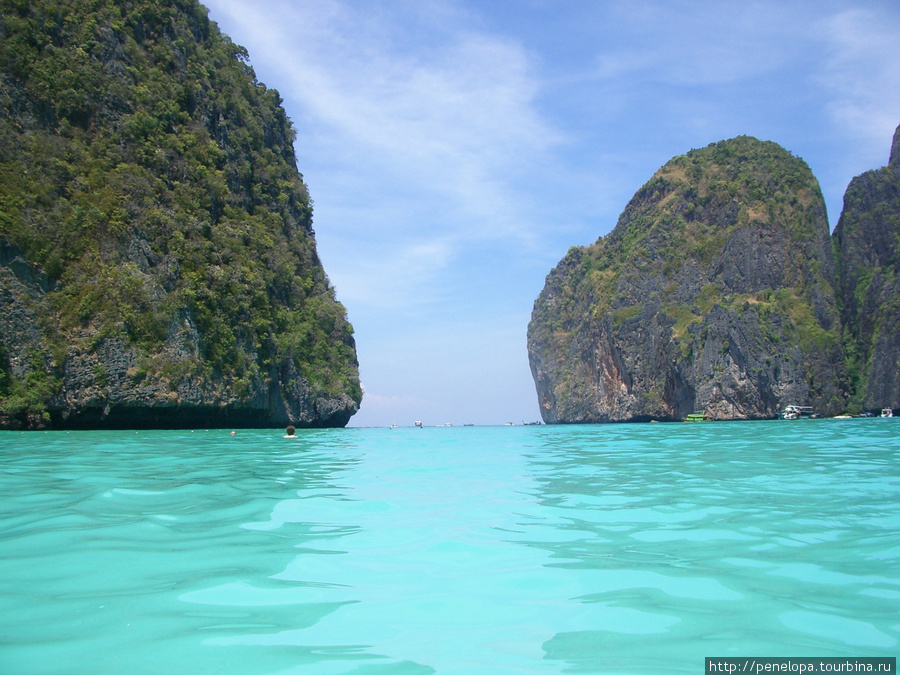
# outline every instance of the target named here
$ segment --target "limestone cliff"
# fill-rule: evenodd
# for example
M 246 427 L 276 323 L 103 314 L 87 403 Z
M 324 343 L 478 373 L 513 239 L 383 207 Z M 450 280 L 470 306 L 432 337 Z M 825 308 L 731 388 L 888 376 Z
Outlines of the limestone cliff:
M 528 351 L 543 418 L 547 423 L 682 419 L 694 409 L 703 408 L 714 418 L 768 418 L 786 404 L 814 405 L 822 413 L 839 413 L 846 404 L 835 274 L 826 213 L 819 186 L 806 164 L 775 144 L 739 136 L 675 158 L 662 167 L 628 204 L 613 231 L 590 246 L 573 248 L 550 274 L 535 305 L 528 332 Z
M 895 132 L 888 166 L 862 174 L 852 180 L 845 193 L 842 213 L 834 233 L 839 259 L 842 312 L 849 369 L 857 407 L 871 410 L 886 407 L 900 408 L 900 126 Z
M 257 81 L 244 50 L 222 35 L 196 0 L 98 0 L 90 2 L 0 0 L 0 428 L 267 426 L 344 426 L 358 407 L 361 395 L 352 329 L 317 257 L 310 199 L 296 164 L 293 130 L 276 91 Z

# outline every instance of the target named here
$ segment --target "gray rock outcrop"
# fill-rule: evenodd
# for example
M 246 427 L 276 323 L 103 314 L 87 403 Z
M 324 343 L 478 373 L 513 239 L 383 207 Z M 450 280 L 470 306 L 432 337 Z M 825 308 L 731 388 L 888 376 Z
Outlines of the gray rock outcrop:
M 895 132 L 888 166 L 862 174 L 852 180 L 845 193 L 842 214 L 834 232 L 841 279 L 842 316 L 846 334 L 845 342 L 848 355 L 848 364 L 857 406 L 869 410 L 887 407 L 900 408 L 900 125 Z
M 741 136 L 673 159 L 633 196 L 613 231 L 589 247 L 573 248 L 547 278 L 546 286 L 536 301 L 528 333 L 529 356 L 543 418 L 548 423 L 660 420 L 678 420 L 697 408 L 718 419 L 770 418 L 787 404 L 812 405 L 822 413 L 840 413 L 847 401 L 834 265 L 825 208 L 818 185 L 805 163 L 776 145 Z
M 312 203 L 295 161 L 293 129 L 277 92 L 256 80 L 245 50 L 222 35 L 198 2 L 159 3 L 154 0 L 75 2 L 49 0 L 39 3 L 5 3 L 0 16 L 0 282 L 0 428 L 115 428 L 343 426 L 358 409 L 362 397 L 353 331 L 319 260 L 312 223 Z

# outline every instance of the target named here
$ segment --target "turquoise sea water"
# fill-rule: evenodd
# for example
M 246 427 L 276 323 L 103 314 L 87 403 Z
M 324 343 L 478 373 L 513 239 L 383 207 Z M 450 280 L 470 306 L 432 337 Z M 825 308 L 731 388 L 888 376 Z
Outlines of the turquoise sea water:
M 896 656 L 900 642 L 900 419 L 537 427 L 533 426 L 315 430 L 286 441 L 281 430 L 142 432 L 0 432 L 0 671 L 4 673 L 350 673 L 358 675 L 449 673 L 702 673 L 705 656 Z

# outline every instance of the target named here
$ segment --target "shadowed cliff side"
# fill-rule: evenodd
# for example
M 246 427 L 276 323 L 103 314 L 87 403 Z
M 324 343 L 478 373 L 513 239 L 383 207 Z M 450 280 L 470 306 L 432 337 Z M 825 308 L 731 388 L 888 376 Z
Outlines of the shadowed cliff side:
M 89 2 L 0 0 L 0 428 L 265 426 L 345 426 L 362 398 L 352 330 L 318 259 L 312 225 L 312 205 L 293 153 L 294 132 L 276 92 L 256 80 L 245 50 L 222 35 L 196 0 L 96 0 Z
M 894 133 L 889 163 L 887 167 L 865 173 L 853 179 L 845 192 L 843 210 L 833 236 L 839 256 L 842 315 L 845 331 L 845 347 L 855 406 L 870 410 L 886 407 L 900 408 L 900 126 Z
M 551 423 L 658 420 L 679 420 L 700 407 L 714 418 L 769 418 L 786 404 L 814 405 L 819 412 L 840 413 L 846 402 L 834 268 L 826 212 L 819 186 L 806 164 L 775 144 L 740 136 L 674 158 L 634 195 L 612 232 L 591 246 L 573 248 L 550 274 L 535 304 L 528 332 L 529 357 L 544 421 Z

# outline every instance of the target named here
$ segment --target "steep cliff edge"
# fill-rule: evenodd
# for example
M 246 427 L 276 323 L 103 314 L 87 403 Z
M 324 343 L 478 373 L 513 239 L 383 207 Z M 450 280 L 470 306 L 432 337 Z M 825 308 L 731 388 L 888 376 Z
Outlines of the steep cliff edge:
M 845 344 L 855 406 L 870 410 L 885 407 L 900 408 L 900 126 L 894 134 L 888 167 L 867 172 L 853 179 L 845 192 L 843 209 L 834 233 L 839 264 L 843 322 L 845 329 Z
M 590 246 L 573 248 L 547 278 L 546 286 L 536 301 L 528 332 L 528 352 L 543 417 L 547 423 L 682 419 L 695 408 L 703 408 L 714 418 L 768 418 L 786 404 L 810 404 L 826 414 L 842 411 L 846 401 L 838 308 L 835 296 L 836 279 L 826 213 L 819 186 L 806 164 L 775 144 L 742 136 L 673 158 L 629 202 L 613 231 Z
M 221 34 L 196 0 L 99 0 L 89 3 L 0 1 L 0 428 L 67 428 L 243 426 L 344 426 L 357 409 L 362 396 L 352 330 L 316 253 L 310 197 L 295 164 L 294 133 L 277 92 L 257 81 L 243 49 Z

